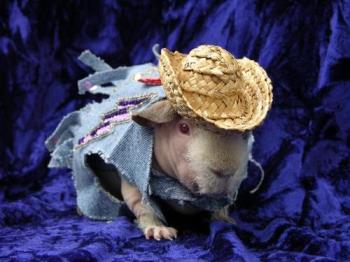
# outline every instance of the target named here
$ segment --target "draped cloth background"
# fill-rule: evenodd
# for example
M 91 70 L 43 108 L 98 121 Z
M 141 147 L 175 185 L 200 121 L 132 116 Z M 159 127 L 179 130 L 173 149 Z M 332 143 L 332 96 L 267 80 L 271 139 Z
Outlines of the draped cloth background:
M 350 1 L 265 1 L 259 0 L 237 1 L 110 1 L 24 1 L 0 1 L 0 256 L 0 260 L 14 258 L 25 261 L 35 260 L 106 261 L 130 260 L 243 261 L 267 260 L 272 261 L 345 261 L 350 259 L 350 50 Z M 247 192 L 254 175 L 243 184 L 235 210 L 231 213 L 238 223 L 234 226 L 219 222 L 209 223 L 207 231 L 186 229 L 176 241 L 147 241 L 129 218 L 123 217 L 109 223 L 79 217 L 75 210 L 75 195 L 69 170 L 47 170 L 49 155 L 43 143 L 64 115 L 84 105 L 91 97 L 78 97 L 76 82 L 89 73 L 75 58 L 85 49 L 89 49 L 103 58 L 114 67 L 155 61 L 150 48 L 156 43 L 173 50 L 186 52 L 202 43 L 222 45 L 239 58 L 245 56 L 259 62 L 268 72 L 274 84 L 274 100 L 272 109 L 263 125 L 256 130 L 255 158 L 263 164 L 267 177 L 258 193 L 251 195 Z

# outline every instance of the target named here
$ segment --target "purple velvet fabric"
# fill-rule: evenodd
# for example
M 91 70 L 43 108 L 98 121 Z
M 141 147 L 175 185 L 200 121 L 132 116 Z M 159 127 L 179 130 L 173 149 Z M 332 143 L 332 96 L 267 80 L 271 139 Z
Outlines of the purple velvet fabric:
M 0 1 L 0 256 L 0 260 L 25 261 L 152 261 L 156 260 L 167 261 L 350 261 L 350 256 L 350 67 L 350 1 L 265 1 L 259 0 L 237 1 L 110 1 L 32 1 Z M 268 71 L 274 86 L 274 100 L 271 112 L 263 125 L 256 130 L 255 157 L 262 163 L 267 177 L 258 192 L 252 196 L 247 192 L 258 178 L 251 167 L 251 176 L 242 186 L 236 207 L 232 214 L 238 224 L 234 226 L 219 222 L 210 223 L 207 230 L 183 230 L 176 241 L 146 241 L 129 217 L 121 217 L 110 223 L 90 220 L 77 215 L 75 208 L 75 194 L 68 170 L 48 170 L 46 166 L 50 157 L 43 143 L 64 115 L 84 105 L 91 97 L 77 95 L 76 81 L 86 76 L 87 72 L 76 58 L 85 49 L 89 49 L 109 62 L 113 67 L 155 61 L 150 48 L 156 43 L 171 49 L 186 52 L 200 44 L 207 43 L 221 45 L 238 57 L 246 56 L 257 61 Z

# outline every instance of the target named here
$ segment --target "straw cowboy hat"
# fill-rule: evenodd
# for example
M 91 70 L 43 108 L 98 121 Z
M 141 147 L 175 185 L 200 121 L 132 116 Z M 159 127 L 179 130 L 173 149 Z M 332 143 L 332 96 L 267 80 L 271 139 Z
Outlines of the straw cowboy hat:
M 193 119 L 218 129 L 242 131 L 250 130 L 260 125 L 265 118 L 271 106 L 272 100 L 272 87 L 271 82 L 264 69 L 255 62 L 247 58 L 237 59 L 230 53 L 221 47 L 212 45 L 202 45 L 192 50 L 188 55 L 177 52 L 171 52 L 164 48 L 161 51 L 159 63 L 160 78 L 165 90 L 168 99 L 176 111 L 184 117 Z

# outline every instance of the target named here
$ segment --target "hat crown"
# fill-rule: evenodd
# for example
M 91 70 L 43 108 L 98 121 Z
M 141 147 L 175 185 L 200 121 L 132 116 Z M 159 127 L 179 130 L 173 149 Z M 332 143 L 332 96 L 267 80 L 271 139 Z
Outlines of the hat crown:
M 242 70 L 238 62 L 231 53 L 218 46 L 208 45 L 202 45 L 192 50 L 183 60 L 181 70 L 177 72 L 178 74 L 178 79 L 183 89 L 187 91 L 208 96 L 219 97 L 229 96 L 238 90 L 243 88 Z M 216 83 L 209 86 L 210 82 Z
M 184 60 L 182 66 L 182 70 L 187 71 L 192 71 L 198 73 L 218 76 L 222 76 L 224 74 L 228 74 L 239 73 L 240 71 L 239 65 L 237 61 L 234 56 L 224 49 L 218 46 L 208 45 L 202 45 L 192 50 L 191 50 Z

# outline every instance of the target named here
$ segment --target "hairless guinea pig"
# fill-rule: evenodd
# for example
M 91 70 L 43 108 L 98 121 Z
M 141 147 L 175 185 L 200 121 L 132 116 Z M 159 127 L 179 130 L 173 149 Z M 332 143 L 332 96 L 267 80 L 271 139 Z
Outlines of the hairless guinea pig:
M 194 194 L 213 196 L 235 195 L 241 182 L 247 175 L 247 166 L 253 137 L 248 133 L 231 132 L 217 133 L 204 128 L 190 120 L 180 117 L 172 108 L 168 100 L 161 100 L 142 111 L 133 114 L 132 119 L 139 124 L 154 127 L 154 154 L 155 164 L 164 173 L 176 179 L 184 186 Z M 140 191 L 122 178 L 121 183 L 121 192 L 124 200 L 137 219 L 138 224 L 147 239 L 152 238 L 159 240 L 177 238 L 177 229 L 165 226 L 157 217 L 149 206 L 143 203 Z M 229 222 L 234 222 L 228 215 L 228 206 L 211 215 Z M 173 205 L 174 209 L 183 213 L 189 213 L 193 210 L 185 210 Z
M 263 68 L 248 58 L 237 59 L 226 50 L 218 46 L 203 45 L 194 49 L 187 55 L 163 49 L 159 58 L 159 66 L 155 67 L 148 64 L 114 69 L 97 57 L 87 51 L 83 52 L 79 59 L 85 64 L 93 68 L 97 72 L 77 82 L 80 93 L 107 94 L 108 98 L 100 102 L 90 104 L 65 116 L 45 143 L 51 154 L 50 167 L 67 167 L 72 169 L 74 183 L 77 195 L 77 211 L 93 219 L 112 220 L 124 213 L 125 203 L 136 217 L 138 225 L 147 239 L 174 239 L 177 235 L 177 229 L 168 226 L 166 215 L 169 207 L 182 214 L 196 214 L 209 213 L 212 218 L 234 223 L 229 214 L 229 206 L 233 204 L 242 181 L 247 177 L 248 160 L 256 164 L 262 175 L 259 183 L 252 193 L 259 188 L 264 176 L 262 168 L 250 155 L 254 138 L 251 131 L 263 121 L 272 104 L 272 84 Z M 101 86 L 110 82 L 113 86 Z

